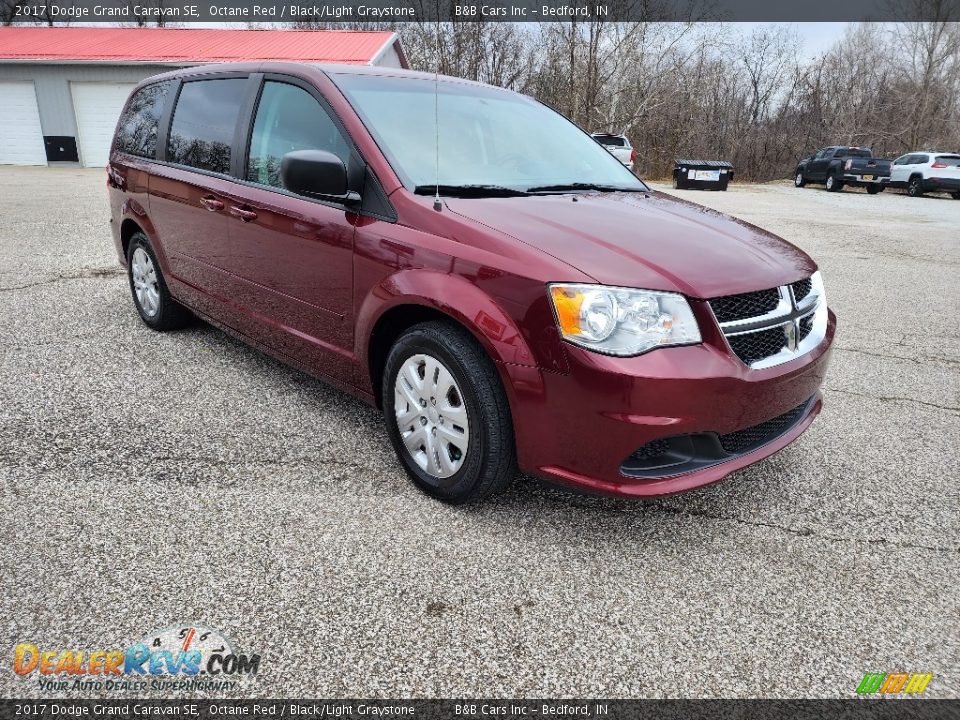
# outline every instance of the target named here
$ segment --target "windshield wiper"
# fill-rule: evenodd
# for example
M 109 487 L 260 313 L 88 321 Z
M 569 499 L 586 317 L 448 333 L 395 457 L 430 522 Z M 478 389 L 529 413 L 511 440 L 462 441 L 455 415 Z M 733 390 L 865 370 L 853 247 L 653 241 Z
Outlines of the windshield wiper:
M 619 186 L 577 182 L 579 183 L 548 185 L 531 187 L 527 189 L 527 193 L 552 192 L 579 191 L 579 190 L 607 192 L 645 192 L 644 188 L 631 188 Z
M 526 196 L 528 192 L 521 190 L 504 186 L 481 184 L 455 185 L 432 185 L 419 185 L 414 188 L 414 193 L 422 195 L 433 195 L 437 192 L 443 196 L 475 198 L 486 197 L 511 197 Z

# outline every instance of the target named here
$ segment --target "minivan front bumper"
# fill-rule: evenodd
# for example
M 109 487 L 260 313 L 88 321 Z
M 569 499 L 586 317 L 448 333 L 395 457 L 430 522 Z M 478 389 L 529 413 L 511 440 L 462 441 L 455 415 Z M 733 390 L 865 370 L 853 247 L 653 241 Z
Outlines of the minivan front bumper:
M 816 348 L 788 363 L 760 370 L 749 368 L 719 342 L 660 349 L 632 358 L 608 357 L 568 345 L 569 373 L 562 374 L 504 365 L 509 380 L 519 463 L 524 471 L 588 491 L 617 496 L 648 497 L 676 493 L 718 481 L 733 472 L 772 455 L 803 434 L 821 408 L 820 388 L 826 373 L 836 325 L 835 315 L 829 312 L 826 336 Z

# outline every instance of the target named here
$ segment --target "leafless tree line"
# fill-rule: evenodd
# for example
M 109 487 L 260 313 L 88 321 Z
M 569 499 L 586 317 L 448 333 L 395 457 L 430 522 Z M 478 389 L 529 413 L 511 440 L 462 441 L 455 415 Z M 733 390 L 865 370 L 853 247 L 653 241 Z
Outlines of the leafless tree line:
M 416 23 L 381 26 L 398 32 L 412 68 L 491 83 L 528 94 L 562 112 L 588 131 L 625 133 L 637 150 L 638 174 L 653 178 L 668 176 L 676 157 L 732 160 L 740 178 L 761 181 L 789 177 L 799 158 L 827 144 L 871 146 L 877 155 L 892 157 L 911 150 L 931 149 L 960 151 L 960 23 L 948 13 L 957 11 L 939 0 L 915 0 L 935 3 L 937 19 L 926 22 L 853 24 L 834 46 L 814 57 L 806 56 L 792 25 L 762 25 L 745 35 L 735 24 L 655 22 L 615 23 L 601 21 L 533 24 L 494 22 Z

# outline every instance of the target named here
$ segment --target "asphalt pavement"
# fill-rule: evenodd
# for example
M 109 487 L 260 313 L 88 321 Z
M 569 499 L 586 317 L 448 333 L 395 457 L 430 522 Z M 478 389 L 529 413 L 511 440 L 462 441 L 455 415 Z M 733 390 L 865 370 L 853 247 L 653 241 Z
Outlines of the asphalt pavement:
M 933 672 L 926 696 L 960 696 L 960 528 L 958 494 L 960 431 L 960 201 L 794 188 L 788 185 L 734 186 L 727 192 L 677 192 L 772 230 L 807 250 L 819 263 L 840 325 L 822 413 L 805 435 L 781 453 L 708 488 L 646 504 L 573 495 L 518 476 L 508 492 L 476 507 L 450 508 L 417 493 L 399 467 L 377 411 L 202 324 L 169 335 L 149 331 L 135 313 L 111 243 L 103 170 L 2 167 L 0 179 L 0 696 L 46 696 L 36 677 L 13 674 L 13 646 L 27 641 L 49 649 L 123 648 L 155 629 L 189 621 L 218 629 L 241 651 L 262 655 L 258 673 L 219 695 L 293 697 L 851 697 L 864 672 Z

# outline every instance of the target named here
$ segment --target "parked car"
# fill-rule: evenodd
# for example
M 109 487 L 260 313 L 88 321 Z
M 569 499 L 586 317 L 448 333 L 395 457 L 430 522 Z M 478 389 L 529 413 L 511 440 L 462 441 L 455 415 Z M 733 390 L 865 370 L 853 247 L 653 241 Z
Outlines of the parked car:
M 835 324 L 815 262 L 797 247 L 752 225 L 651 190 L 566 118 L 523 95 L 477 83 L 398 70 L 269 62 L 186 68 L 149 79 L 136 87 L 120 119 L 107 171 L 113 239 L 128 272 L 133 304 L 146 326 L 160 331 L 184 326 L 193 315 L 382 409 L 392 444 L 414 485 L 451 504 L 474 500 L 507 486 L 517 464 L 523 471 L 590 491 L 632 497 L 673 493 L 710 483 L 779 451 L 806 430 L 818 412 Z M 336 444 L 306 415 L 296 430 Z M 434 110 L 437 92 L 444 98 L 438 141 Z M 163 367 L 176 358 L 152 356 L 145 367 Z
M 593 133 L 592 136 L 597 142 L 604 146 L 607 150 L 630 170 L 634 169 L 635 151 L 631 145 L 629 139 L 624 135 L 619 135 L 603 133 Z
M 873 157 L 871 149 L 852 146 L 831 146 L 822 149 L 812 156 L 800 160 L 795 171 L 795 187 L 802 187 L 811 182 L 825 184 L 827 190 L 832 192 L 839 191 L 846 185 L 865 187 L 871 195 L 881 192 L 889 181 L 891 161 Z
M 949 192 L 954 199 L 960 199 L 960 154 L 929 151 L 905 154 L 893 160 L 890 183 L 891 187 L 905 187 L 910 197 L 917 197 L 929 192 Z

